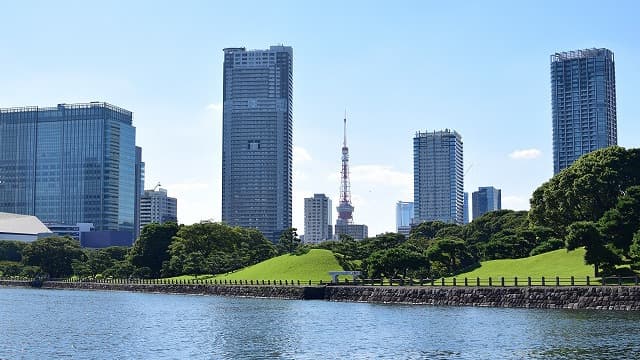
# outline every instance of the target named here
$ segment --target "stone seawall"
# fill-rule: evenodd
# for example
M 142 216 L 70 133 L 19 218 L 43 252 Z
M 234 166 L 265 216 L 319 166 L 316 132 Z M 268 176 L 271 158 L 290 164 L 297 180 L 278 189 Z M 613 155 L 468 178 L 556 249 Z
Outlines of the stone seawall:
M 580 286 L 544 287 L 540 286 L 528 287 L 451 287 L 427 286 L 423 287 L 381 286 L 274 286 L 252 285 L 169 285 L 94 283 L 86 282 L 64 282 L 46 281 L 41 288 L 57 289 L 111 290 L 159 293 L 216 295 L 227 296 L 290 299 L 318 299 L 332 301 L 382 303 L 415 304 L 446 306 L 465 306 L 531 308 L 598 309 L 640 311 L 640 286 Z M 0 280 L 0 286 L 16 286 L 27 287 L 32 285 L 29 281 L 18 281 Z
M 90 290 L 147 292 L 152 293 L 185 294 L 211 295 L 245 297 L 268 298 L 295 299 L 305 299 L 305 288 L 296 286 L 279 286 L 237 285 L 206 285 L 202 284 L 184 285 L 134 284 L 97 283 L 89 282 L 69 282 L 45 281 L 40 288 L 47 289 L 67 289 Z M 11 286 L 30 287 L 30 281 L 16 281 L 0 280 L 0 286 Z
M 326 288 L 325 299 L 332 301 L 352 301 L 361 302 L 415 304 L 493 307 L 533 308 L 597 309 L 616 310 L 640 310 L 640 287 L 632 286 L 592 286 L 532 287 L 413 287 L 331 286 Z

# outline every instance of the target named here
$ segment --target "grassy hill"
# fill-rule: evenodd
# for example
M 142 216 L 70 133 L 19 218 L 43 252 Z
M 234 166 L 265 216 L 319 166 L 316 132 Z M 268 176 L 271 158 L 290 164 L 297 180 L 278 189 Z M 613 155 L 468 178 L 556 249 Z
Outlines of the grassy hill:
M 313 280 L 332 280 L 328 273 L 329 271 L 342 270 L 331 250 L 313 249 L 306 254 L 297 256 L 295 255 L 282 255 L 229 274 L 216 276 L 215 279 L 230 280 L 298 280 L 302 281 Z
M 520 281 L 526 282 L 527 277 L 531 277 L 537 281 L 543 276 L 549 281 L 555 281 L 556 276 L 563 278 L 569 278 L 573 276 L 581 281 L 585 280 L 586 276 L 593 278 L 594 271 L 593 266 L 584 264 L 584 257 L 585 251 L 582 247 L 573 251 L 569 251 L 562 249 L 526 258 L 518 259 L 512 259 L 494 260 L 482 262 L 480 267 L 472 271 L 455 276 L 459 281 L 465 277 L 472 279 L 478 277 L 482 279 L 488 279 L 490 276 L 496 284 L 502 276 L 511 283 L 516 275 Z
M 313 249 L 306 254 L 297 256 L 295 255 L 282 255 L 228 274 L 208 275 L 199 275 L 196 279 L 241 280 L 286 280 L 305 281 L 310 280 L 317 281 L 321 280 L 326 281 L 330 281 L 329 271 L 343 270 L 330 250 L 317 249 Z M 171 278 L 184 280 L 191 279 L 195 279 L 195 277 L 190 275 L 184 275 Z

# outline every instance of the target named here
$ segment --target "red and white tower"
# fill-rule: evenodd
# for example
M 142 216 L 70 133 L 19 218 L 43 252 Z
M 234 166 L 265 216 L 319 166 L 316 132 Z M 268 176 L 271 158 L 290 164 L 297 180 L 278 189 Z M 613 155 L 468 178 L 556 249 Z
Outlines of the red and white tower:
M 340 198 L 339 205 L 337 208 L 338 214 L 338 218 L 335 225 L 348 225 L 353 224 L 353 220 L 352 215 L 354 208 L 351 203 L 350 183 L 349 176 L 349 150 L 347 145 L 346 128 L 346 114 L 345 112 L 344 125 L 344 140 L 342 150 L 342 160 L 341 177 Z

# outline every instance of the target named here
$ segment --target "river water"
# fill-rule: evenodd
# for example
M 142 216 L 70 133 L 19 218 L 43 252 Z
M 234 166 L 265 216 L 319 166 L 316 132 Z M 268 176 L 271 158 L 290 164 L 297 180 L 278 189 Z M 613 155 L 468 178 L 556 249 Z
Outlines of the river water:
M 516 309 L 395 305 L 177 295 L 117 292 L 0 288 L 0 359 L 316 359 L 619 359 L 640 357 L 640 314 L 632 312 Z

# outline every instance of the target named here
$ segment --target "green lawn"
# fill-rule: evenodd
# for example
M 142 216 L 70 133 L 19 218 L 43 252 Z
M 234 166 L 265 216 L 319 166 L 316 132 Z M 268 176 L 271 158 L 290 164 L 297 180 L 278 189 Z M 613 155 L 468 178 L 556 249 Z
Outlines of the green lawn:
M 329 271 L 343 270 L 330 250 L 317 249 L 313 249 L 308 253 L 300 256 L 292 255 L 282 255 L 229 274 L 214 277 L 219 280 L 296 280 L 304 281 L 311 280 L 315 281 L 322 280 L 327 281 L 332 279 L 328 274 Z
M 328 271 L 339 271 L 343 270 L 330 250 L 318 249 L 312 249 L 306 254 L 298 256 L 294 255 L 282 255 L 228 274 L 210 275 L 199 275 L 196 279 L 239 280 L 283 280 L 306 281 L 310 280 L 317 281 L 321 280 L 326 281 L 331 281 Z M 170 278 L 183 280 L 195 279 L 194 276 L 186 275 Z
M 505 277 L 505 282 L 509 284 L 513 282 L 514 277 L 518 278 L 519 283 L 526 283 L 527 277 L 531 277 L 535 284 L 539 282 L 544 275 L 546 281 L 550 283 L 555 282 L 556 275 L 563 279 L 563 283 L 568 281 L 571 276 L 575 276 L 576 282 L 586 282 L 586 276 L 593 278 L 594 269 L 593 266 L 584 264 L 584 257 L 585 251 L 582 247 L 573 251 L 568 251 L 564 249 L 557 250 L 527 258 L 517 259 L 512 259 L 494 260 L 482 262 L 480 267 L 472 271 L 455 276 L 459 284 L 465 277 L 474 282 L 477 277 L 481 278 L 483 284 L 490 276 L 494 284 L 498 284 L 501 277 Z

